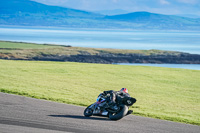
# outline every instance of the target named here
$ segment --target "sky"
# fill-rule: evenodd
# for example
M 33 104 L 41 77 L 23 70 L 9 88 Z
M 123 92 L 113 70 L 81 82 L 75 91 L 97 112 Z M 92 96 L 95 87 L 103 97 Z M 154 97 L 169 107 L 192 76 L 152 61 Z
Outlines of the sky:
M 44 4 L 51 5 L 61 6 L 70 8 L 82 10 L 96 12 L 94 11 L 109 10 L 114 10 L 118 9 L 127 11 L 128 12 L 145 11 L 149 12 L 156 13 L 171 15 L 191 14 L 192 15 L 200 16 L 200 0 L 31 0 L 34 1 L 39 2 Z

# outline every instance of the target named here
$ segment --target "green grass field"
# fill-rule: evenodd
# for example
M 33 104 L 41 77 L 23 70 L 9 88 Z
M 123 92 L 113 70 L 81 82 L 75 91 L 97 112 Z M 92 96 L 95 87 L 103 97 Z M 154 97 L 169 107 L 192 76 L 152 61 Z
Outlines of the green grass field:
M 4 48 L 19 49 L 36 49 L 51 48 L 56 48 L 61 46 L 51 45 L 42 44 L 28 43 L 16 42 L 4 41 L 0 41 L 0 48 Z
M 27 57 L 31 57 L 40 56 L 41 54 L 50 55 L 79 55 L 85 53 L 89 54 L 94 55 L 102 53 L 106 53 L 125 54 L 131 54 L 129 53 L 148 55 L 158 55 L 156 54 L 163 55 L 178 55 L 181 53 L 179 52 L 172 51 L 152 50 L 130 50 L 114 49 L 94 48 L 74 47 L 66 46 L 62 45 L 46 44 L 40 44 L 28 43 L 14 42 L 4 41 L 0 41 L 0 58 L 2 55 L 7 56 L 11 56 L 22 59 L 27 59 Z
M 145 116 L 173 121 L 200 125 L 200 71 L 196 70 L 192 70 L 169 68 L 134 66 L 114 65 L 96 64 L 61 62 L 21 61 L 0 60 L 0 91 L 2 92 L 16 94 L 36 98 L 49 100 L 71 104 L 87 106 L 95 101 L 98 94 L 105 90 L 118 90 L 124 87 L 128 88 L 130 95 L 137 99 L 137 103 L 132 107 L 135 115 Z

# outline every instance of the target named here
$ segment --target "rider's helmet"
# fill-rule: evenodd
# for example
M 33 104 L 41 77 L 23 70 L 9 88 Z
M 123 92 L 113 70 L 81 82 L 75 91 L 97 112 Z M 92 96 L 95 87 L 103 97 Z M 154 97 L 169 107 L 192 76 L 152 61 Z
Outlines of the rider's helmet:
M 119 91 L 122 91 L 126 93 L 128 93 L 128 89 L 124 88 L 123 88 Z

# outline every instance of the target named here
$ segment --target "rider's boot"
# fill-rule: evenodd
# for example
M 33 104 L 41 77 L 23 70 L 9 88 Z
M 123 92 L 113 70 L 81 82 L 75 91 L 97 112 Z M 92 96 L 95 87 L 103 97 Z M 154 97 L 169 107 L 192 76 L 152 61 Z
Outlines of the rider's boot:
M 132 114 L 133 110 L 128 110 L 127 114 L 126 115 Z

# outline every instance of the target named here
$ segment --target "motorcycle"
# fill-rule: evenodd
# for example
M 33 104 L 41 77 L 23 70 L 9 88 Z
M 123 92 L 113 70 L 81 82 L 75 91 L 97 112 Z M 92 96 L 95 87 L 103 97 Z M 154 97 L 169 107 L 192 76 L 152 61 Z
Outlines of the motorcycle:
M 132 113 L 132 110 L 128 110 L 129 107 L 133 105 L 136 101 L 136 99 L 131 97 L 117 96 L 116 100 L 116 104 L 111 106 L 108 104 L 109 94 L 105 96 L 103 95 L 99 95 L 95 103 L 92 104 L 87 107 L 84 111 L 84 115 L 85 117 L 89 117 L 93 115 L 101 116 L 105 116 L 109 118 L 111 120 L 118 120 L 131 113 Z

